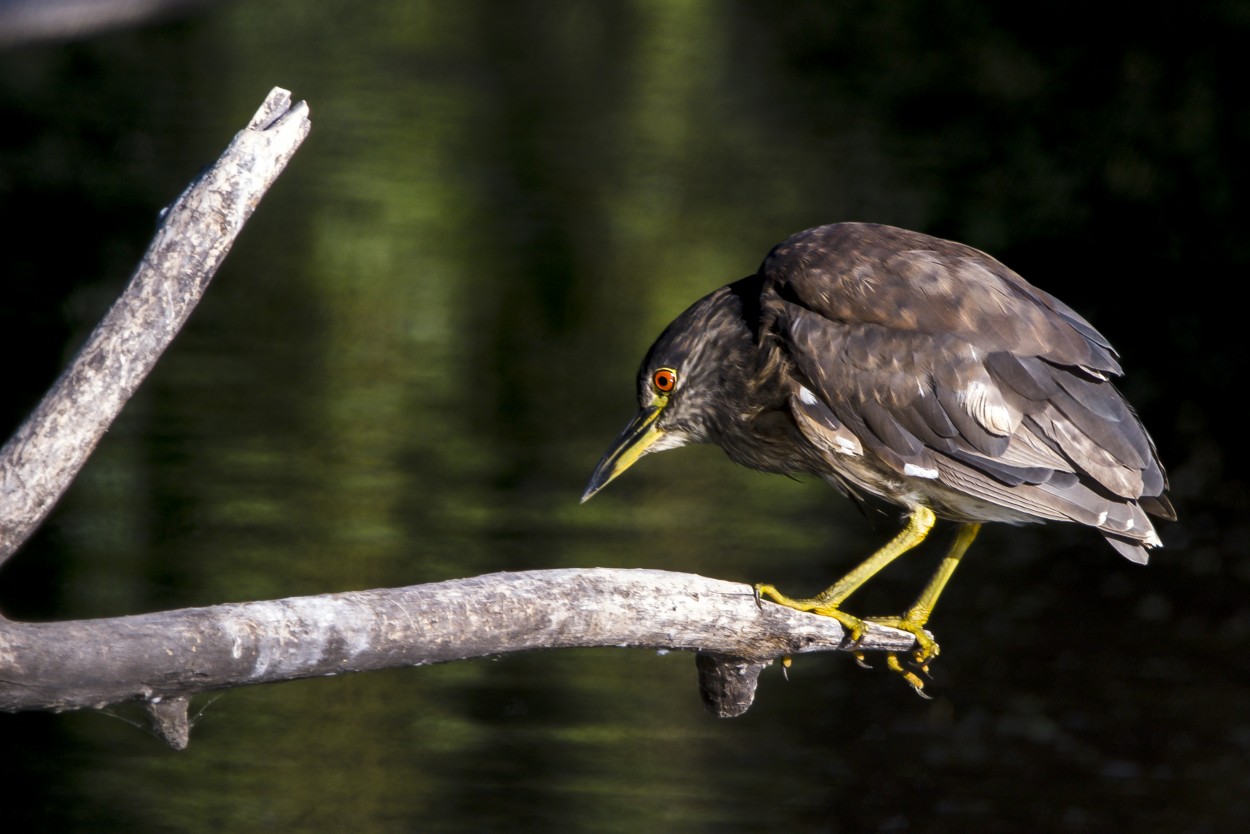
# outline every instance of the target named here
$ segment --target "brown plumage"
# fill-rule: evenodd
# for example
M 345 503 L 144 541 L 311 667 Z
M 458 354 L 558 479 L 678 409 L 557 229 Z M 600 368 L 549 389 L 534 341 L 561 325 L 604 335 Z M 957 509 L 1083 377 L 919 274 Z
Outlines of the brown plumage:
M 968 246 L 889 226 L 844 223 L 802 231 L 773 248 L 755 274 L 708 294 L 676 319 L 649 350 L 639 374 L 640 415 L 595 470 L 586 499 L 645 453 L 690 443 L 715 442 L 737 463 L 763 471 L 818 474 L 848 494 L 871 494 L 903 507 L 971 525 L 987 522 L 1071 521 L 1095 528 L 1123 556 L 1140 563 L 1161 542 L 1147 514 L 1173 519 L 1165 475 L 1150 437 L 1110 379 L 1122 373 L 1113 348 L 1083 317 L 991 257 Z M 927 527 L 898 550 L 902 552 L 925 537 Z

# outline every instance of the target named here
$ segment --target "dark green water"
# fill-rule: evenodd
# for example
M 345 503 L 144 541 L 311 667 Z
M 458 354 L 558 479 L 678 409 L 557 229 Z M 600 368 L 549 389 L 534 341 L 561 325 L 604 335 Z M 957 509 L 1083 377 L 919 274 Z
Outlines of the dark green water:
M 1146 570 L 1122 561 L 1093 534 L 1059 527 L 987 530 L 931 623 L 944 646 L 927 703 L 884 670 L 861 671 L 846 657 L 800 658 L 789 676 L 766 672 L 757 705 L 741 720 L 716 722 L 701 711 L 691 657 L 610 650 L 548 653 L 250 689 L 204 699 L 189 750 L 177 754 L 130 724 L 139 712 L 0 715 L 7 831 L 1009 831 L 1229 831 L 1250 824 L 1250 555 L 1245 541 L 1250 508 L 1235 400 L 1248 368 L 1238 287 L 1247 274 L 1245 190 L 1250 105 L 1241 82 L 1250 6 L 1233 2 L 1092 18 L 1089 4 L 848 3 L 232 3 L 165 25 L 0 53 L 0 200 L 6 227 L 0 343 L 8 357 L 0 432 L 15 426 L 125 281 L 149 239 L 156 214 L 230 139 L 275 84 L 310 102 L 314 131 L 256 214 L 193 318 L 40 534 L 0 574 L 0 604 L 13 618 L 76 618 L 425 582 L 492 571 L 574 566 L 668 568 L 816 591 L 894 530 L 893 514 L 864 516 L 826 487 L 737 470 L 712 448 L 653 456 L 584 507 L 576 501 L 601 452 L 632 413 L 635 363 L 660 328 L 697 296 L 752 271 L 771 244 L 804 227 L 851 218 L 904 225 L 983 247 L 1087 315 L 1121 350 L 1129 395 L 1158 440 L 1182 517 Z M 936 548 L 914 555 L 863 592 L 859 611 L 901 610 L 933 567 Z

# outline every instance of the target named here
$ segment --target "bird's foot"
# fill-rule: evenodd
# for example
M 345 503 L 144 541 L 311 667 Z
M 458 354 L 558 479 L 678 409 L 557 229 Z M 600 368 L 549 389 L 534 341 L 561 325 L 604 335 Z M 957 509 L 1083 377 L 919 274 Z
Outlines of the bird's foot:
M 843 611 L 835 605 L 831 605 L 819 598 L 797 599 L 786 596 L 770 584 L 755 584 L 754 589 L 757 604 L 765 597 L 781 605 L 792 609 L 830 617 L 838 621 L 846 631 L 850 641 L 856 643 L 864 636 L 864 621 L 860 618 Z
M 867 622 L 902 630 L 912 634 L 916 641 L 916 648 L 910 653 L 909 662 L 913 669 L 905 667 L 895 652 L 886 654 L 887 667 L 901 676 L 922 697 L 928 699 L 929 695 L 924 692 L 924 682 L 919 675 L 929 676 L 929 662 L 939 654 L 940 646 L 925 630 L 921 624 L 905 617 L 882 617 L 860 618 L 843 611 L 836 605 L 820 598 L 797 599 L 786 596 L 770 584 L 756 584 L 754 589 L 757 602 L 767 598 L 788 608 L 834 618 L 844 627 L 851 642 L 858 643 L 864 636 Z M 863 651 L 853 651 L 852 655 L 861 667 L 870 668 Z
M 924 683 L 919 675 L 930 678 L 929 662 L 940 654 L 940 646 L 924 628 L 922 624 L 903 616 L 904 617 L 875 617 L 865 618 L 869 622 L 905 631 L 912 634 L 917 645 L 908 658 L 912 669 L 905 668 L 895 653 L 886 654 L 886 661 L 888 668 L 902 676 L 922 698 L 931 698 L 924 690 Z

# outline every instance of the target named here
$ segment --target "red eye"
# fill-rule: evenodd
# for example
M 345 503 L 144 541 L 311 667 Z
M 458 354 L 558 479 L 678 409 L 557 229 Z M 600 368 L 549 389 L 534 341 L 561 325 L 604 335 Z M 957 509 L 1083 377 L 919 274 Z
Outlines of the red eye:
M 653 384 L 656 390 L 662 393 L 669 393 L 674 389 L 677 378 L 677 374 L 673 369 L 663 368 L 656 371 L 653 376 Z

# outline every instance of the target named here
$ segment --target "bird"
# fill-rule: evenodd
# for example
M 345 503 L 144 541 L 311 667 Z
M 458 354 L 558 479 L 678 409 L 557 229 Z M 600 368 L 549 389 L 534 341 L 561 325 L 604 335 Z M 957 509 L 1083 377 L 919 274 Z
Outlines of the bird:
M 637 380 L 639 411 L 599 461 L 581 499 L 587 501 L 646 454 L 693 444 L 717 444 L 734 463 L 767 473 L 816 475 L 853 500 L 897 506 L 907 515 L 901 532 L 829 588 L 811 598 L 792 598 L 767 583 L 755 585 L 756 603 L 771 602 L 837 619 L 857 643 L 868 620 L 902 629 L 916 637 L 905 664 L 893 653 L 885 662 L 924 697 L 923 679 L 940 646 L 925 628 L 940 594 L 984 523 L 1070 522 L 1093 528 L 1123 557 L 1141 564 L 1162 542 L 1150 517 L 1176 520 L 1156 446 L 1113 380 L 1123 374 L 1115 349 L 1083 316 L 987 254 L 967 245 L 888 225 L 844 222 L 799 231 L 771 249 L 755 273 L 715 290 L 690 306 L 661 333 L 641 362 Z M 912 606 L 899 616 L 862 618 L 843 610 L 844 601 L 885 566 L 923 542 L 939 519 L 958 523 L 953 543 Z

